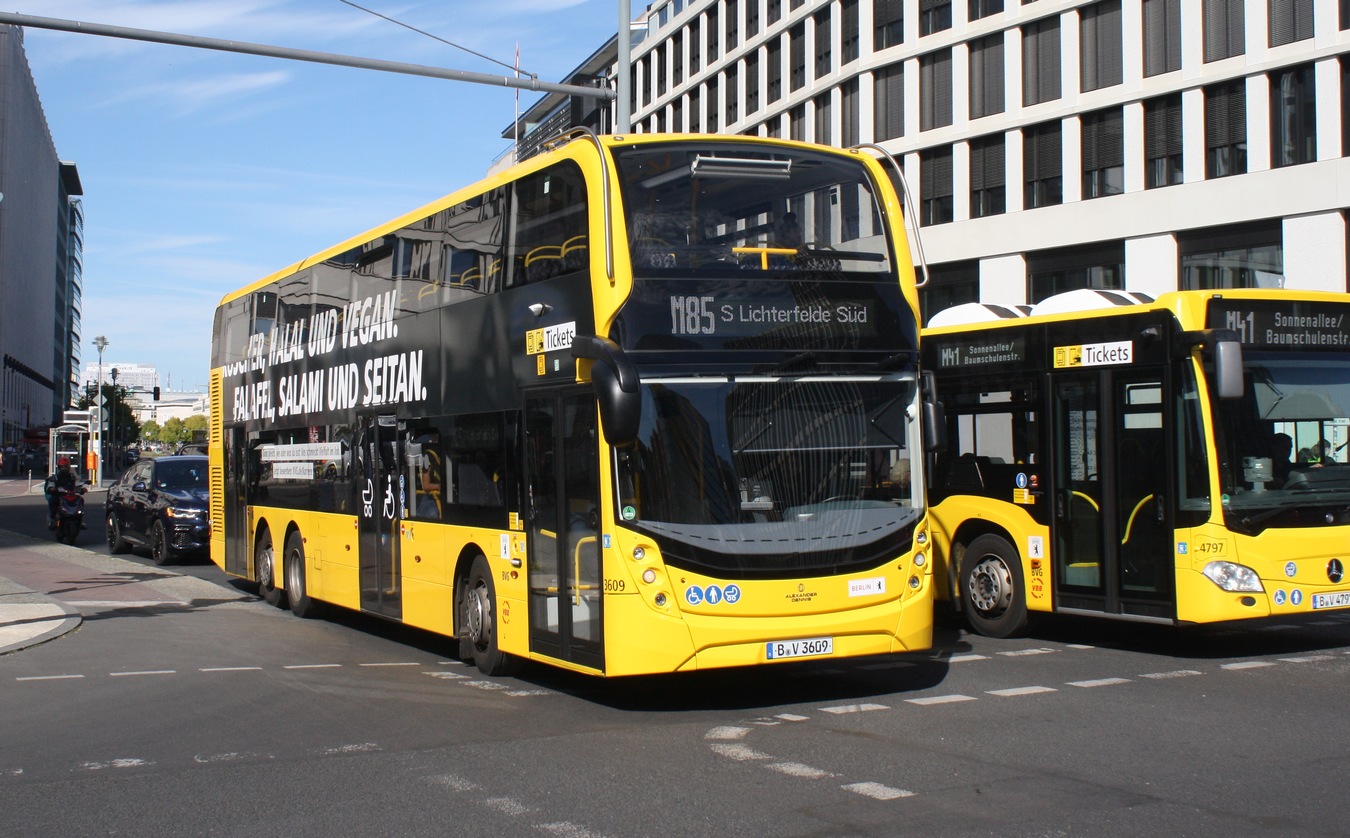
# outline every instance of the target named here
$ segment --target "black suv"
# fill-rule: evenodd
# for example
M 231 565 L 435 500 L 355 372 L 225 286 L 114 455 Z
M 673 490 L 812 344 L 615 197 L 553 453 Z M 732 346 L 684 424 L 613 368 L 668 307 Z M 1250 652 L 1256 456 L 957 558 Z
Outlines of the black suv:
M 133 546 L 148 547 L 156 564 L 163 565 L 189 554 L 200 554 L 209 549 L 210 529 L 208 517 L 208 460 L 206 456 L 184 455 L 140 458 L 109 488 L 106 505 L 107 514 L 106 531 L 107 543 L 112 554 L 125 553 Z

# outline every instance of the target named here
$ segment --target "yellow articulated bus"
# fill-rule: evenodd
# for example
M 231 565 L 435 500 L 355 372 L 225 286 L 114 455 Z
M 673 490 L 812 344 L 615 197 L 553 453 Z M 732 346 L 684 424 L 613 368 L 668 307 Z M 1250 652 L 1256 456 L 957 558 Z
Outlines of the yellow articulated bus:
M 897 192 L 883 160 L 869 154 L 768 139 L 693 135 L 598 136 L 582 130 L 530 159 L 225 296 L 215 317 L 211 384 L 212 557 L 226 572 L 256 582 L 264 599 L 306 616 L 325 605 L 361 611 L 458 639 L 458 652 L 488 674 L 504 673 L 526 658 L 597 675 L 617 676 L 918 650 L 931 644 L 932 595 L 922 474 L 925 418 L 935 410 L 918 376 L 917 292 Z
M 1082 289 L 1049 298 L 1033 307 L 968 304 L 937 313 L 924 331 L 924 365 L 937 376 L 951 447 L 935 459 L 930 490 L 939 594 L 952 598 L 978 633 L 1011 636 L 1039 611 L 1183 625 L 1295 615 L 1350 607 L 1350 464 L 1350 294 L 1278 290 L 1183 291 L 1150 298 L 1142 294 Z

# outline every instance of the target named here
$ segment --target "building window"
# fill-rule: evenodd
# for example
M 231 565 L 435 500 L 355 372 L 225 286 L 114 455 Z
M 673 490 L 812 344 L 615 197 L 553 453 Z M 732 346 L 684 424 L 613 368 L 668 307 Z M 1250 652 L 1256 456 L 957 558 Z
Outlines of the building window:
M 920 69 L 921 119 L 920 131 L 952 125 L 952 86 L 951 49 L 945 49 L 919 57 Z
M 815 114 L 815 131 L 814 142 L 821 144 L 828 145 L 833 142 L 832 129 L 832 112 L 831 93 L 827 92 L 813 99 Z
M 739 119 L 739 77 L 737 64 L 733 62 L 727 68 L 725 72 L 725 86 L 724 115 L 725 124 L 728 128 Z
M 710 63 L 715 62 L 720 53 L 719 44 L 719 38 L 721 30 L 719 23 L 719 6 L 714 2 L 708 9 L 707 26 L 708 48 L 707 52 Z
M 781 0 L 768 0 L 767 7 L 767 17 L 768 25 L 772 26 L 780 20 L 782 15 L 782 4 Z
M 1316 161 L 1316 127 L 1314 65 L 1307 64 L 1289 68 L 1270 74 L 1271 164 L 1273 168 L 1312 162 Z
M 967 261 L 928 266 L 928 281 L 920 291 L 920 310 L 927 313 L 929 317 L 946 309 L 960 304 L 978 302 L 979 298 L 979 260 Z
M 950 29 L 952 25 L 951 0 L 919 0 L 919 35 L 924 36 Z
M 1313 0 L 1268 0 L 1269 26 L 1269 46 L 1274 47 L 1312 38 L 1314 21 Z
M 879 51 L 899 45 L 903 42 L 903 0 L 873 0 L 874 51 Z
M 928 226 L 951 222 L 953 218 L 953 185 L 952 146 L 946 146 L 920 152 L 920 204 L 920 226 Z
M 781 43 L 779 39 L 775 38 L 768 43 L 767 50 L 767 74 L 768 102 L 773 103 L 778 101 L 782 96 L 781 79 L 782 62 Z
M 1146 77 L 1176 71 L 1181 68 L 1181 29 L 1180 14 L 1181 0 L 1143 0 L 1143 47 L 1144 73 Z
M 1183 183 L 1182 118 L 1182 101 L 1179 93 L 1144 101 L 1145 151 L 1145 188 L 1154 188 Z
M 1081 90 L 1088 91 L 1113 86 L 1122 83 L 1122 28 L 1120 0 L 1108 0 L 1091 6 L 1083 7 L 1080 11 L 1080 68 Z
M 1087 199 L 1123 193 L 1123 112 L 1119 107 L 1082 115 L 1081 121 L 1081 145 L 1083 169 L 1082 198 Z
M 684 78 L 684 44 L 683 29 L 675 35 L 672 41 L 672 68 L 671 68 L 673 84 L 677 86 L 683 82 Z
M 747 41 L 754 38 L 759 32 L 759 22 L 760 0 L 747 0 L 746 7 L 746 35 Z
M 790 109 L 789 114 L 789 139 L 803 142 L 807 140 L 806 133 L 806 110 L 805 105 L 799 105 Z
M 1245 50 L 1244 29 L 1245 25 L 1244 6 L 1245 0 L 1203 0 L 1203 18 L 1204 62 L 1208 63 L 1243 54 Z
M 726 51 L 731 52 L 739 42 L 739 13 L 737 0 L 726 0 L 725 26 L 726 40 Z M 751 0 L 751 2 L 758 2 L 758 0 Z
M 1340 85 L 1341 97 L 1340 106 L 1341 116 L 1342 156 L 1350 156 L 1350 57 L 1344 56 L 1339 59 L 1340 69 Z
M 1238 79 L 1233 81 L 1205 87 L 1206 178 L 1210 179 L 1243 173 L 1247 172 L 1246 149 L 1246 93 L 1244 80 Z
M 706 130 L 710 133 L 716 133 L 719 129 L 720 124 L 719 119 L 719 101 L 717 84 L 714 81 L 707 86 L 707 98 L 705 110 Z
M 903 62 L 896 63 L 879 69 L 874 73 L 874 140 L 878 142 L 902 137 L 904 133 L 904 105 Z
M 1063 200 L 1062 175 L 1062 132 L 1061 123 L 1057 120 L 1023 129 L 1024 183 L 1024 208 L 1028 209 L 1060 204 Z
M 696 133 L 701 132 L 701 124 L 702 114 L 700 92 L 700 88 L 696 86 L 689 91 L 689 102 L 688 111 L 690 120 L 689 131 Z
M 1004 112 L 1005 107 L 1004 96 L 1004 39 L 1001 32 L 970 42 L 970 66 L 969 70 L 970 88 L 969 100 L 970 118 L 974 119 Z
M 842 146 L 848 148 L 854 147 L 861 142 L 860 125 L 860 81 L 855 77 L 847 81 L 840 86 L 842 106 L 841 125 L 843 134 L 842 141 Z
M 813 16 L 814 26 L 815 50 L 815 78 L 819 79 L 825 77 L 831 72 L 832 66 L 831 58 L 832 54 L 831 43 L 832 38 L 830 8 L 827 7 Z
M 1180 290 L 1188 290 L 1275 287 L 1282 286 L 1282 225 L 1279 219 L 1244 225 L 1229 225 L 1179 233 L 1177 237 L 1180 266 Z
M 1051 296 L 1076 289 L 1119 290 L 1124 289 L 1124 242 L 1118 241 L 1026 254 L 1029 280 L 1029 300 L 1033 305 Z
M 804 87 L 806 82 L 806 36 L 804 23 L 800 23 L 789 29 L 790 52 L 789 56 L 790 66 L 789 71 L 790 91 L 794 92 Z
M 1052 17 L 1029 24 L 1021 29 L 1023 54 L 1022 79 L 1023 105 L 1028 106 L 1058 99 L 1061 95 L 1060 46 L 1059 17 Z
M 691 21 L 688 29 L 689 35 L 689 67 L 691 75 L 695 75 L 701 70 L 701 38 L 700 19 L 696 17 Z
M 972 21 L 980 19 L 1000 13 L 1004 12 L 1004 4 L 1003 0 L 968 0 L 968 20 Z
M 846 65 L 858 59 L 860 54 L 860 32 L 858 0 L 843 0 L 840 6 L 841 16 L 841 65 Z
M 970 212 L 972 219 L 1000 214 L 1006 212 L 1005 165 L 1005 135 L 1001 133 L 976 139 L 970 142 L 970 181 L 971 197 Z
M 667 44 L 662 44 L 652 51 L 654 71 L 656 78 L 656 95 L 658 99 L 667 93 L 668 85 L 668 75 L 665 68 L 666 51 L 669 45 Z
M 745 59 L 746 109 L 746 115 L 750 116 L 758 112 L 760 105 L 759 99 L 760 95 L 759 72 L 760 64 L 758 51 L 751 51 Z

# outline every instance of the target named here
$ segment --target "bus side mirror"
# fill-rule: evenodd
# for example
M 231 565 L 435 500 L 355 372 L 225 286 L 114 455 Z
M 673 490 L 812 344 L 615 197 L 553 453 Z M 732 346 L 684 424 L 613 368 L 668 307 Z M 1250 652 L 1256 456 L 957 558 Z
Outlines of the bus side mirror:
M 1239 340 L 1221 339 L 1215 342 L 1213 349 L 1214 354 L 1215 376 L 1219 399 L 1238 399 L 1242 397 L 1244 390 L 1242 349 Z
M 641 396 L 637 371 L 622 349 L 612 340 L 598 336 L 579 336 L 573 339 L 572 352 L 574 358 L 586 358 L 594 361 L 591 368 L 591 380 L 598 404 L 606 443 L 616 447 L 624 447 L 634 443 L 638 434 L 641 411 Z
M 928 453 L 941 453 L 947 450 L 947 430 L 945 420 L 945 410 L 937 398 L 934 373 L 930 371 L 922 373 L 920 381 L 922 410 L 921 414 L 922 430 L 925 448 Z

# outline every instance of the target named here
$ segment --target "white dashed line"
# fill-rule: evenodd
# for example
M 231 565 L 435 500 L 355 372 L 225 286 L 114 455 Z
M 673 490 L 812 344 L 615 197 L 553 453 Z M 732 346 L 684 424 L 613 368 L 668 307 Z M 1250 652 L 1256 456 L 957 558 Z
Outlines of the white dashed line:
M 137 758 L 121 758 L 100 762 L 87 762 L 79 764 L 81 769 L 93 771 L 108 769 L 121 769 L 148 766 L 154 764 L 153 762 Z
M 1304 663 L 1324 661 L 1335 659 L 1330 655 L 1311 655 L 1307 656 L 1280 658 L 1279 660 L 1283 662 L 1294 663 Z
M 890 800 L 914 796 L 914 792 L 902 789 L 898 789 L 873 782 L 861 782 L 840 786 L 844 789 L 877 800 Z
M 978 700 L 974 697 L 958 694 L 950 694 L 952 695 L 937 696 L 912 699 L 906 699 L 907 703 L 923 706 L 936 705 Z
M 818 708 L 823 712 L 839 715 L 890 709 L 887 706 L 878 704 L 864 703 Z
M 1058 689 L 1041 686 L 1027 686 L 1023 687 L 986 691 L 988 694 L 1003 697 L 1012 697 L 1046 693 L 1057 692 Z
M 601 833 L 595 833 L 581 826 L 567 822 L 557 822 L 553 823 L 538 824 L 537 828 L 541 831 L 564 838 L 602 838 Z
M 965 654 L 963 655 L 955 655 L 946 660 L 949 663 L 958 663 L 982 660 L 988 660 L 988 656 L 977 654 Z
M 794 722 L 807 721 L 810 717 L 787 713 L 777 714 L 774 718 L 785 721 Z
M 714 740 L 739 740 L 744 738 L 749 732 L 748 728 L 737 726 L 719 726 L 708 731 L 705 735 L 705 739 Z
M 20 676 L 16 677 L 15 681 L 43 681 L 58 680 L 81 679 L 86 676 L 82 674 L 64 674 L 60 675 L 38 676 Z
M 1231 670 L 1240 670 L 1269 667 L 1276 664 L 1266 661 L 1246 661 L 1220 665 L 1220 669 Z
M 112 672 L 108 674 L 112 677 L 144 676 L 157 675 L 165 675 L 176 674 L 176 670 L 144 670 L 142 671 Z
M 197 671 L 204 672 L 226 672 L 249 671 L 261 671 L 263 667 L 257 666 L 237 666 L 233 667 L 219 667 L 201 668 Z
M 752 761 L 759 761 L 772 759 L 769 755 L 759 752 L 745 745 L 739 744 L 715 744 L 711 747 L 714 752 L 739 762 Z
M 832 772 L 795 762 L 780 762 L 766 765 L 768 769 L 790 776 L 808 779 L 818 779 L 835 776 Z
M 361 663 L 357 666 L 364 667 L 396 667 L 419 666 L 424 665 L 417 662 L 372 662 L 368 663 Z
M 1143 674 L 1138 677 L 1157 680 L 1180 678 L 1204 675 L 1202 672 L 1194 670 L 1176 670 L 1171 671 Z
M 1018 657 L 1048 654 L 1054 653 L 1055 650 L 1047 648 L 1033 648 L 1020 650 L 998 652 L 997 655 L 1008 657 Z
M 489 798 L 484 801 L 485 806 L 501 813 L 513 816 L 522 816 L 530 813 L 532 809 L 526 805 L 521 803 L 515 799 L 503 797 L 497 797 L 495 798 Z
M 1095 688 L 1099 687 L 1126 684 L 1130 683 L 1130 679 L 1122 678 L 1105 678 L 1072 682 L 1067 682 L 1069 686 L 1073 686 L 1083 688 Z
M 342 667 L 342 664 L 331 663 L 333 664 L 315 664 L 289 665 L 283 666 L 283 669 L 290 670 L 321 669 L 326 668 L 338 668 Z

